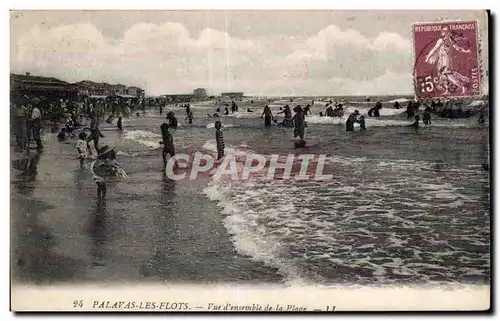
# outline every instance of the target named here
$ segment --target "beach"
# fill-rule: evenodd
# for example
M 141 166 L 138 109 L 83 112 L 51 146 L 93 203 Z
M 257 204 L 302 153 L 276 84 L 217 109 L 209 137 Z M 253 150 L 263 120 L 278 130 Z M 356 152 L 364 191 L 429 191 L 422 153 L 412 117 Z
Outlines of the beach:
M 75 151 L 76 140 L 66 144 L 57 142 L 56 134 L 44 133 L 45 148 L 41 156 L 22 161 L 23 157 L 12 151 L 11 194 L 12 275 L 15 282 L 31 284 L 154 282 L 195 283 L 304 283 L 328 286 L 355 284 L 490 284 L 490 195 L 489 174 L 481 166 L 487 159 L 489 127 L 477 125 L 476 117 L 454 120 L 434 117 L 432 125 L 416 131 L 410 127 L 403 109 L 397 110 L 384 106 L 379 119 L 367 118 L 367 132 L 345 132 L 345 119 L 355 108 L 366 114 L 368 107 L 348 106 L 344 118 L 319 117 L 325 105 L 317 102 L 311 109 L 313 115 L 307 117 L 306 140 L 310 146 L 307 152 L 327 156 L 327 164 L 334 169 L 332 182 L 292 182 L 279 180 L 221 181 L 215 182 L 203 177 L 196 180 L 164 181 L 159 142 L 161 138 L 159 127 L 165 118 L 150 108 L 144 116 L 124 118 L 124 132 L 118 132 L 113 125 L 102 123 L 103 143 L 115 147 L 128 179 L 109 186 L 105 203 L 97 203 L 95 185 L 88 170 L 80 170 Z M 293 130 L 274 126 L 266 129 L 260 116 L 264 104 L 268 103 L 275 114 L 283 104 L 306 104 L 311 102 L 278 100 L 270 102 L 239 102 L 239 113 L 222 117 L 227 154 L 246 155 L 250 153 L 287 155 L 298 152 L 292 148 Z M 184 109 L 172 106 L 165 109 L 175 111 L 180 125 L 173 133 L 177 152 L 195 152 L 216 153 L 214 121 L 205 115 L 216 111 L 212 104 L 193 104 L 194 124 L 186 124 Z

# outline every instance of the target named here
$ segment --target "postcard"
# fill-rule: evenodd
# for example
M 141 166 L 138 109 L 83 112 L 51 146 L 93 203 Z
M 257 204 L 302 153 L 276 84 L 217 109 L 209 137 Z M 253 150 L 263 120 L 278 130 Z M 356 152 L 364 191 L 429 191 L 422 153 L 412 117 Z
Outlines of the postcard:
M 14 10 L 10 11 L 10 149 L 11 307 L 12 311 L 219 312 L 457 311 L 490 310 L 491 257 L 488 36 L 489 12 L 482 10 L 401 11 L 389 10 Z

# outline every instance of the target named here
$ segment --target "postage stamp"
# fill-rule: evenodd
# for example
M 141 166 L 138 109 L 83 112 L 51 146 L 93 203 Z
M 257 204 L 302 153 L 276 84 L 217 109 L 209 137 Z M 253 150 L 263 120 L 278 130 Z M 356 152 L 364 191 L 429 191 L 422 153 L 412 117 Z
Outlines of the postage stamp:
M 448 21 L 446 22 L 424 23 L 417 23 L 412 26 L 414 51 L 414 83 L 416 96 L 424 99 L 445 98 L 457 98 L 476 97 L 482 95 L 482 87 L 480 65 L 478 34 L 478 21 Z
M 412 23 L 442 19 L 443 11 L 217 10 L 161 10 L 26 10 L 11 11 L 10 119 L 10 164 L 9 190 L 1 194 L 10 214 L 11 309 L 15 311 L 122 312 L 289 312 L 486 310 L 490 307 L 491 281 L 489 135 L 489 97 L 474 98 L 489 89 L 481 86 L 480 62 L 486 60 L 487 50 L 480 53 L 478 39 L 486 39 L 488 13 L 476 10 L 446 13 L 456 22 Z M 416 53 L 415 76 L 419 100 L 415 100 L 412 57 L 412 45 Z M 430 99 L 442 97 L 468 97 L 472 99 Z

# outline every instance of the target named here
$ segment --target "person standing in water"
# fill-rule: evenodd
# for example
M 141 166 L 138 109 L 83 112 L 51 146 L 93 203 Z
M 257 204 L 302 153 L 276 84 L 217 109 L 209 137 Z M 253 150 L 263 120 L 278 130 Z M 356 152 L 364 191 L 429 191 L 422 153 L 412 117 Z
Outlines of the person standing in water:
M 380 109 L 382 108 L 382 104 L 379 100 L 375 105 L 375 106 L 371 108 L 368 112 L 368 116 L 371 117 L 380 117 Z
M 90 129 L 90 134 L 87 139 L 87 147 L 89 151 L 90 156 L 92 153 L 90 146 L 90 142 L 93 141 L 96 152 L 98 152 L 99 148 L 99 139 L 100 137 L 104 137 L 100 131 L 98 127 L 98 122 L 97 117 L 96 117 L 94 112 L 92 112 L 91 117 L 90 127 L 86 129 Z
M 217 160 L 219 160 L 223 158 L 224 157 L 224 153 L 225 145 L 222 130 L 221 131 L 222 125 L 220 121 L 216 121 L 215 123 L 216 135 L 217 156 Z
M 481 109 L 479 114 L 478 123 L 479 124 L 481 125 L 485 124 L 485 118 L 484 111 L 485 110 Z
M 122 131 L 123 130 L 122 123 L 122 118 L 121 114 L 118 118 L 117 125 L 118 130 Z
M 271 110 L 267 104 L 264 108 L 263 112 L 261 116 L 261 118 L 264 118 L 265 127 L 267 127 L 271 126 L 271 124 L 273 117 Z
M 31 112 L 30 121 L 30 130 L 31 136 L 36 143 L 37 147 L 40 151 L 43 147 L 41 139 L 41 113 L 40 109 L 35 106 L 32 110 Z
M 363 116 L 361 116 L 359 117 L 360 131 L 364 131 L 366 130 L 365 117 Z
M 328 103 L 327 106 L 327 108 L 325 112 L 326 116 L 330 117 L 334 117 L 334 111 L 332 105 L 333 104 Z
M 346 130 L 347 132 L 352 131 L 354 131 L 354 123 L 359 123 L 358 116 L 360 115 L 358 110 L 356 110 L 351 114 L 350 114 L 346 122 Z
M 163 163 L 163 170 L 166 170 L 167 161 L 167 153 L 172 158 L 175 154 L 175 149 L 172 135 L 169 131 L 169 127 L 168 123 L 165 122 L 160 125 L 161 132 L 162 136 L 162 141 L 159 143 L 163 145 L 162 155 Z
M 430 107 L 426 107 L 423 113 L 423 123 L 426 125 L 430 125 L 431 123 L 431 109 Z
M 312 114 L 311 110 L 310 112 L 310 107 L 312 107 L 308 104 L 307 104 L 304 109 L 303 112 L 305 117 L 306 115 L 307 117 L 308 113 Z
M 305 122 L 305 116 L 301 107 L 299 106 L 298 106 L 294 108 L 295 114 L 292 119 L 294 126 L 294 138 L 295 140 L 298 136 L 299 137 L 299 141 L 295 143 L 295 147 L 305 147 L 305 142 L 304 140 L 306 123 Z
M 79 159 L 80 164 L 80 168 L 83 168 L 84 161 L 87 157 L 87 155 L 86 140 L 87 136 L 85 132 L 80 132 L 78 138 L 79 138 L 76 145 L 77 151 L 78 152 L 77 159 Z
M 164 105 L 160 104 L 159 109 L 159 115 L 161 116 L 163 113 L 163 106 Z
M 14 113 L 15 121 L 15 130 L 14 128 L 17 146 L 21 152 L 25 150 L 29 142 L 28 133 L 29 135 L 28 122 L 29 124 L 28 110 L 22 104 L 16 104 L 18 105 L 13 105 L 15 114 Z
M 172 111 L 168 111 L 166 119 L 170 122 L 168 122 L 168 127 L 170 128 L 177 129 L 178 125 L 178 124 L 177 120 Z
M 413 101 L 409 101 L 407 107 L 406 111 L 407 115 L 407 119 L 412 118 L 415 116 L 415 106 Z
M 277 114 L 279 114 L 283 113 L 284 115 L 284 119 L 282 123 L 281 122 L 281 126 L 286 127 L 293 127 L 292 114 L 290 107 L 287 105 L 285 105 L 284 109 Z
M 118 177 L 124 177 L 124 173 L 119 164 L 116 157 L 116 153 L 113 149 L 106 145 L 99 149 L 98 149 L 96 161 L 91 164 L 90 169 L 92 175 L 97 186 L 97 193 L 98 199 L 103 200 L 106 195 L 106 186 L 107 180 Z
M 185 120 L 188 120 L 188 123 L 191 124 L 192 124 L 192 123 L 194 119 L 193 113 L 190 111 L 190 112 L 186 118 Z
M 416 115 L 414 119 L 415 119 L 414 123 L 409 126 L 411 126 L 415 129 L 418 129 L 419 127 L 420 116 L 418 115 Z

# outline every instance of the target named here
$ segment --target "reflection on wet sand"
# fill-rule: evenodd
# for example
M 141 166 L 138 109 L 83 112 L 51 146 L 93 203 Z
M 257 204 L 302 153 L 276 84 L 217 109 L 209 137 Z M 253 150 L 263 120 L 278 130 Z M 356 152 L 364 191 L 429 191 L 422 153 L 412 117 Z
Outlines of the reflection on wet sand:
M 15 173 L 16 180 L 14 184 L 18 192 L 23 195 L 27 196 L 31 196 L 35 188 L 35 183 L 37 178 L 38 172 L 38 166 L 41 158 L 41 154 L 37 152 L 29 153 L 26 157 L 18 159 L 12 160 L 12 167 L 19 172 Z
M 74 280 L 79 278 L 79 267 L 81 263 L 77 260 L 54 252 L 52 248 L 56 246 L 59 241 L 50 229 L 40 224 L 38 215 L 53 207 L 43 202 L 35 200 L 26 199 L 22 202 L 24 208 L 18 212 L 19 217 L 13 217 L 12 222 L 11 237 L 16 240 L 13 252 L 13 258 L 12 263 L 17 265 L 17 269 L 13 267 L 12 272 L 13 278 L 22 282 L 47 283 L 52 283 L 56 280 L 61 281 L 67 281 Z
M 92 213 L 90 230 L 89 231 L 91 242 L 90 254 L 92 259 L 92 266 L 106 266 L 106 247 L 105 245 L 107 237 L 107 219 L 106 200 L 98 200 L 94 209 Z

